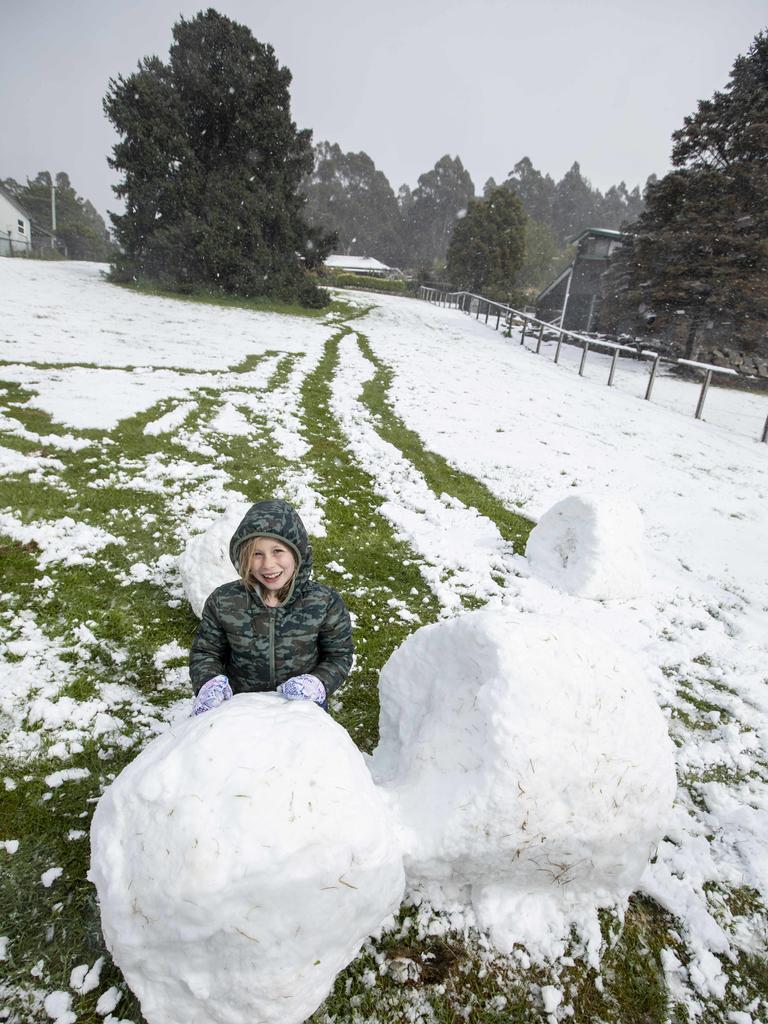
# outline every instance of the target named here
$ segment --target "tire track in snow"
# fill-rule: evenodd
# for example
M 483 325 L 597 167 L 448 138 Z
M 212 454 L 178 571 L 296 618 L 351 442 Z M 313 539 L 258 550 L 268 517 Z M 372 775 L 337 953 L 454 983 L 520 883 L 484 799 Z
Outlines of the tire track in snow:
M 252 412 L 264 418 L 269 428 L 280 458 L 286 467 L 280 472 L 279 483 L 282 495 L 296 506 L 310 534 L 316 537 L 326 537 L 325 514 L 325 500 L 317 488 L 316 476 L 305 460 L 310 448 L 303 436 L 301 413 L 301 388 L 305 378 L 316 366 L 322 355 L 322 348 L 318 347 L 311 352 L 303 354 L 292 360 L 290 369 L 284 381 L 280 364 L 258 395 L 251 394 L 243 404 Z
M 377 493 L 385 499 L 378 511 L 393 525 L 398 536 L 405 541 L 425 560 L 420 571 L 438 598 L 444 615 L 455 614 L 465 609 L 466 605 L 500 601 L 508 579 L 515 577 L 513 545 L 504 540 L 494 523 L 475 509 L 444 493 L 438 496 L 431 490 L 424 477 L 394 446 L 380 437 L 373 418 L 360 400 L 362 386 L 375 375 L 375 367 L 360 351 L 356 334 L 350 333 L 340 341 L 340 358 L 331 389 L 331 407 L 347 439 L 351 450 L 367 473 L 374 479 Z

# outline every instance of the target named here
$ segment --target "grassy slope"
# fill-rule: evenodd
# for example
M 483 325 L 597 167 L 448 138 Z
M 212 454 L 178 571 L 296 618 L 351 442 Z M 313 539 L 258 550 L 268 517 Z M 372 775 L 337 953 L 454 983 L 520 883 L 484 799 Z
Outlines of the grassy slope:
M 159 646 L 174 641 L 186 649 L 196 623 L 185 601 L 170 600 L 166 586 L 148 582 L 125 585 L 119 579 L 135 561 L 151 562 L 180 548 L 176 533 L 186 514 L 183 492 L 170 481 L 158 492 L 136 489 L 134 482 L 151 455 L 226 468 L 234 491 L 250 480 L 249 494 L 266 495 L 277 489 L 281 469 L 265 418 L 253 414 L 253 434 L 249 439 L 205 433 L 205 442 L 217 450 L 214 460 L 177 435 L 146 436 L 142 429 L 175 403 L 163 402 L 108 431 L 78 432 L 96 443 L 78 454 L 52 448 L 43 452 L 64 462 L 64 470 L 32 483 L 27 476 L 0 477 L 0 509 L 13 509 L 25 522 L 71 515 L 126 539 L 126 546 L 111 545 L 91 565 L 47 568 L 51 587 L 36 588 L 36 550 L 0 536 L 6 590 L 0 614 L 32 610 L 62 654 L 67 670 L 60 692 L 84 700 L 120 673 L 157 714 L 185 693 L 173 681 L 162 683 L 153 659 Z M 312 1020 L 360 1018 L 392 1023 L 421 1012 L 423 1020 L 495 1022 L 542 1020 L 540 986 L 558 978 L 578 1021 L 658 1022 L 687 1019 L 681 1007 L 669 1006 L 658 959 L 661 946 L 676 946 L 684 963 L 688 955 L 674 935 L 674 923 L 650 901 L 633 899 L 623 926 L 608 914 L 603 925 L 607 947 L 600 980 L 584 965 L 524 970 L 516 960 L 492 957 L 473 936 L 423 936 L 426 919 L 416 908 L 404 906 L 399 928 L 368 944 L 360 958 L 339 976 L 332 995 Z M 25 1004 L 24 993 L 67 988 L 70 968 L 104 954 L 93 890 L 86 881 L 87 839 L 68 840 L 70 829 L 86 830 L 94 802 L 104 784 L 147 742 L 148 721 L 127 705 L 123 710 L 125 745 L 88 743 L 66 762 L 43 755 L 40 760 L 0 764 L 0 775 L 14 780 L 17 788 L 1 790 L 3 827 L 1 837 L 22 840 L 19 854 L 0 853 L 0 930 L 10 938 L 4 976 L 17 992 L 7 1002 L 22 1020 L 44 1020 L 46 1014 Z M 328 406 L 340 338 L 354 327 L 355 311 L 336 307 L 335 318 L 346 317 L 302 387 L 304 437 L 311 449 L 307 457 L 325 501 L 328 536 L 314 542 L 318 572 L 340 589 L 356 617 L 357 666 L 333 711 L 363 750 L 373 749 L 377 727 L 377 673 L 390 653 L 414 627 L 391 613 L 390 598 L 401 600 L 426 623 L 435 619 L 438 605 L 419 574 L 417 561 L 380 514 L 372 478 L 356 463 Z M 520 550 L 531 525 L 495 498 L 486 487 L 431 452 L 395 415 L 387 397 L 392 372 L 360 337 L 361 348 L 377 369 L 362 395 L 383 437 L 398 447 L 423 474 L 436 493 L 447 492 L 485 513 Z M 0 406 L 38 435 L 65 432 L 44 413 L 17 405 L 28 397 L 18 385 L 6 384 Z M 79 1021 L 94 1024 L 96 996 L 121 976 L 107 961 L 100 988 L 74 1001 Z M 745 959 L 735 970 L 749 993 L 768 989 L 765 966 Z M 198 434 L 214 414 L 218 395 L 209 390 L 196 395 L 198 409 L 185 426 Z M 51 791 L 43 780 L 49 772 L 64 767 L 86 767 L 91 775 Z M 405 956 L 421 966 L 419 981 L 399 982 L 387 970 L 388 962 Z M 84 621 L 99 640 L 99 650 L 83 651 L 73 640 L 73 628 Z M 41 451 L 40 445 L 6 433 L 1 444 L 24 452 Z M 54 864 L 65 868 L 65 881 L 41 887 L 40 875 Z M 117 1014 L 138 1022 L 141 1014 L 126 989 Z M 273 388 L 285 381 L 294 356 L 283 356 L 268 386 Z M 343 564 L 351 578 L 340 580 L 323 569 L 331 559 Z M 0 619 L 0 638 L 8 642 L 19 633 L 7 616 Z M 723 1020 L 723 1008 L 713 1002 L 704 1009 L 703 1021 Z M 722 896 L 750 904 L 752 893 L 735 891 Z M 699 728 L 698 708 L 691 705 L 690 727 Z M 253 369 L 253 358 L 233 369 Z

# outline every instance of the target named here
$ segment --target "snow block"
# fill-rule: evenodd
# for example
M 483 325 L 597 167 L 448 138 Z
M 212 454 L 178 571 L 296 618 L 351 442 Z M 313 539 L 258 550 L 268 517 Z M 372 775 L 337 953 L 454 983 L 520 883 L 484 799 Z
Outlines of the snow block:
M 196 616 L 200 617 L 206 599 L 217 587 L 238 578 L 229 556 L 229 544 L 233 534 L 250 506 L 249 502 L 240 501 L 232 504 L 205 532 L 192 537 L 179 557 L 178 565 L 185 594 Z
M 362 757 L 345 730 L 312 702 L 290 701 L 272 693 L 237 695 L 221 708 L 181 723 L 149 744 L 102 795 L 92 823 L 90 880 L 97 886 L 105 942 L 152 1024 L 299 1024 L 326 998 L 336 974 L 356 956 L 363 941 L 400 905 L 404 886 L 402 858 L 386 806 L 375 788 Z
M 380 740 L 369 767 L 397 817 L 409 885 L 425 890 L 433 903 L 465 901 L 497 947 L 507 953 L 518 940 L 542 957 L 559 955 L 572 925 L 600 946 L 597 907 L 621 905 L 635 889 L 669 819 L 676 787 L 674 753 L 664 720 L 645 675 L 628 654 L 587 626 L 555 617 L 524 615 L 492 608 L 424 627 L 409 637 L 387 662 L 380 676 Z
M 532 573 L 556 588 L 572 595 L 597 600 L 629 600 L 643 595 L 648 589 L 648 578 L 641 512 L 629 499 L 574 495 L 557 503 L 544 514 L 529 536 L 526 554 Z

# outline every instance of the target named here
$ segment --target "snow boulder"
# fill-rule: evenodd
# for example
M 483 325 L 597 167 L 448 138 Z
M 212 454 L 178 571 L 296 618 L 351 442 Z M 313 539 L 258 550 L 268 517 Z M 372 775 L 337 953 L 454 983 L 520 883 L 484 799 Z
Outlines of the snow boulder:
M 270 693 L 239 695 L 219 709 L 185 721 L 151 742 L 102 795 L 92 821 L 90 880 L 97 886 L 104 939 L 151 1024 L 298 1024 L 311 1014 L 328 994 L 337 973 L 355 957 L 364 939 L 400 906 L 404 884 L 402 859 L 385 804 L 376 790 L 361 755 L 344 729 L 312 702 L 290 701 Z
M 529 537 L 526 549 L 526 556 L 533 574 L 556 588 L 572 595 L 597 600 L 629 600 L 643 595 L 649 585 L 641 513 L 634 503 L 625 498 L 572 495 L 556 504 L 543 515 Z
M 203 533 L 192 537 L 179 557 L 178 565 L 183 587 L 188 600 L 196 616 L 200 618 L 205 601 L 212 591 L 219 586 L 238 578 L 229 556 L 229 546 L 231 538 L 252 503 L 244 501 L 234 503 Z
M 471 904 L 478 923 L 502 952 L 523 941 L 536 956 L 559 956 L 572 925 L 599 947 L 597 908 L 622 904 L 636 887 L 668 821 L 676 786 L 674 757 L 664 718 L 642 671 L 624 651 L 590 627 L 554 617 L 517 615 L 503 608 L 476 612 L 418 629 L 391 655 L 380 676 L 380 742 L 372 757 L 371 771 L 396 814 L 409 884 L 426 892 L 434 905 Z

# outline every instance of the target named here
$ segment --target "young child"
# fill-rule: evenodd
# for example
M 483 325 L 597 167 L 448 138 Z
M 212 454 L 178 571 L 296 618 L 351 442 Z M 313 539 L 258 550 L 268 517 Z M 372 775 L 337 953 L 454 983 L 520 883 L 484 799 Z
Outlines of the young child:
M 207 599 L 190 652 L 190 676 L 196 696 L 193 715 L 215 708 L 235 693 L 277 691 L 291 699 L 311 699 L 327 709 L 327 696 L 341 685 L 350 671 L 353 653 L 350 616 L 338 592 L 311 579 L 312 553 L 305 528 L 295 509 L 285 501 L 274 499 L 254 503 L 236 530 L 230 543 L 230 557 L 241 578 L 217 588 Z

